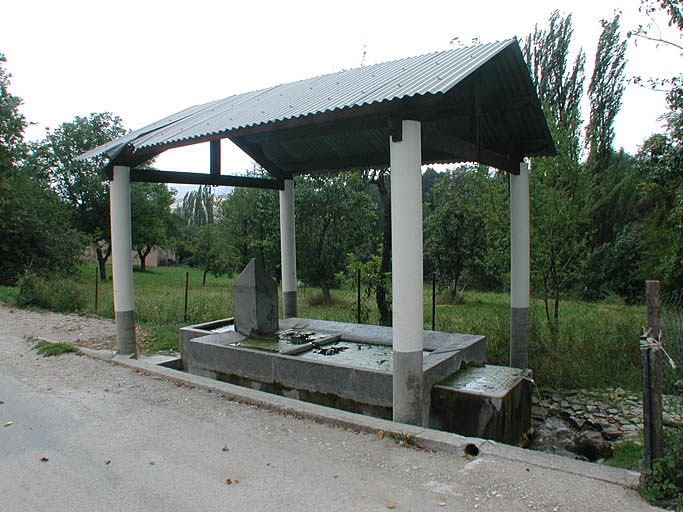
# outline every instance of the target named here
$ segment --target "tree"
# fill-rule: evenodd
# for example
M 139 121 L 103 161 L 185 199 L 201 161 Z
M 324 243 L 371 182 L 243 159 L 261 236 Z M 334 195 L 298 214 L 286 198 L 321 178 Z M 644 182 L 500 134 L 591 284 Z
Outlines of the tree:
M 471 178 L 473 171 L 471 167 L 462 166 L 454 170 L 443 173 L 434 185 L 434 212 L 424 220 L 425 246 L 425 258 L 431 262 L 442 282 L 447 283 L 450 295 L 455 296 L 463 273 L 473 262 L 476 254 L 482 249 L 480 236 L 483 230 L 483 220 L 472 207 L 475 191 Z
M 252 258 L 256 258 L 278 280 L 280 276 L 279 197 L 277 191 L 261 189 L 245 188 L 236 188 L 225 199 L 220 202 L 217 225 L 222 234 L 231 244 L 237 252 L 237 265 L 242 269 Z M 259 175 L 263 171 L 256 169 L 248 173 L 252 175 Z
M 184 220 L 187 226 L 201 226 L 214 223 L 214 213 L 215 197 L 212 185 L 200 185 L 196 191 L 191 191 L 186 193 L 179 208 L 179 214 Z
M 236 268 L 237 256 L 235 249 L 225 237 L 220 232 L 215 224 L 207 224 L 202 226 L 198 230 L 196 243 L 193 253 L 192 264 L 203 270 L 203 285 L 206 285 L 206 277 L 208 273 L 213 273 L 216 277 L 233 272 Z
M 601 20 L 603 30 L 600 36 L 596 53 L 594 70 L 588 90 L 591 107 L 590 121 L 588 126 L 586 139 L 589 148 L 588 167 L 593 174 L 601 173 L 608 167 L 610 158 L 613 151 L 614 129 L 614 120 L 621 107 L 621 102 L 624 90 L 624 80 L 626 41 L 620 41 L 619 24 L 620 15 L 616 14 L 611 22 Z
M 18 161 L 25 157 L 26 150 L 23 139 L 23 133 L 26 126 L 26 121 L 23 115 L 19 112 L 19 108 L 22 102 L 21 98 L 13 95 L 9 92 L 11 74 L 5 69 L 4 64 L 6 61 L 4 54 L 0 53 L 0 177 L 5 176 L 11 171 Z
M 26 272 L 44 273 L 71 270 L 81 252 L 81 240 L 70 228 L 70 219 L 67 211 L 54 192 L 46 185 L 45 180 L 26 163 L 27 149 L 22 135 L 27 121 L 19 112 L 20 98 L 11 94 L 9 90 L 11 76 L 4 67 L 5 57 L 0 52 L 0 284 L 12 285 Z
M 373 278 L 376 302 L 378 307 L 380 325 L 385 326 L 392 326 L 391 295 L 391 256 L 392 246 L 391 203 L 390 195 L 385 178 L 387 174 L 387 169 L 372 170 L 371 177 L 371 182 L 376 185 L 379 193 L 382 216 L 382 223 L 379 265 L 377 267 L 377 273 Z
M 132 236 L 133 248 L 137 251 L 142 271 L 146 271 L 146 258 L 154 246 L 159 247 L 169 242 L 175 230 L 172 214 L 170 209 L 174 199 L 175 191 L 169 190 L 165 184 L 159 183 L 132 183 L 131 188 L 131 200 Z
M 72 270 L 81 254 L 84 245 L 80 235 L 70 228 L 70 217 L 67 208 L 51 190 L 42 187 L 39 182 L 24 173 L 18 173 L 0 177 L 0 272 L 0 285 L 14 285 L 17 279 L 27 272 L 42 274 Z
M 78 156 L 88 150 L 105 143 L 125 133 L 121 120 L 118 116 L 107 112 L 90 114 L 86 117 L 75 117 L 73 121 L 63 123 L 54 130 L 48 129 L 44 140 L 34 146 L 32 158 L 36 167 L 46 170 L 56 192 L 71 208 L 74 227 L 89 238 L 95 250 L 99 266 L 101 279 L 106 281 L 106 269 L 105 264 L 111 252 L 110 239 L 109 186 L 104 173 L 105 157 L 101 156 L 84 161 L 75 160 Z
M 640 225 L 643 235 L 643 259 L 641 266 L 643 276 L 649 279 L 661 279 L 668 288 L 683 287 L 683 174 L 681 170 L 683 162 L 683 74 L 679 70 L 675 76 L 649 80 L 653 88 L 664 88 L 667 92 L 668 112 L 662 115 L 666 122 L 666 132 L 653 135 L 644 142 L 637 156 L 639 168 L 642 174 L 642 181 L 639 186 L 640 200 L 637 207 L 642 220 Z M 683 37 L 683 16 L 679 0 L 642 0 L 640 9 L 650 17 L 652 23 L 638 28 L 631 35 L 679 50 L 683 49 L 680 43 L 665 39 L 655 30 L 655 16 L 664 13 L 670 27 L 677 28 L 679 40 Z M 674 65 L 671 69 L 681 69 Z
M 369 195 L 363 188 L 360 176 L 353 173 L 345 172 L 334 175 L 320 174 L 297 176 L 295 194 L 297 218 L 297 259 L 298 273 L 304 281 L 321 287 L 323 296 L 328 297 L 336 275 L 346 267 L 347 253 L 353 253 L 365 260 L 375 251 L 370 235 L 376 212 Z
M 580 103 L 583 92 L 584 54 L 580 49 L 572 67 L 567 64 L 573 30 L 570 15 L 563 19 L 556 10 L 551 14 L 548 31 L 537 28 L 524 42 L 523 51 L 557 150 L 557 158 L 532 158 L 530 173 L 531 205 L 530 203 L 532 276 L 534 283 L 542 288 L 547 321 L 552 337 L 556 341 L 561 293 L 571 286 L 580 266 L 580 256 L 586 244 L 586 196 L 588 185 L 580 163 Z

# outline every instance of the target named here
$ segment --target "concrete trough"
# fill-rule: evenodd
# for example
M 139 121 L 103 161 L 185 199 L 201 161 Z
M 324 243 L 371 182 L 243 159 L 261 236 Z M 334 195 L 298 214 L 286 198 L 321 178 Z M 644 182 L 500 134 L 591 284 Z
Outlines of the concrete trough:
M 248 338 L 232 329 L 232 318 L 185 327 L 180 330 L 180 347 L 183 369 L 193 374 L 305 401 L 389 420 L 392 415 L 392 369 L 391 364 L 392 328 L 297 318 L 290 318 L 279 321 L 280 333 L 315 333 L 309 341 L 266 338 Z M 428 419 L 428 426 L 451 432 L 514 443 L 528 427 L 530 416 L 530 390 L 527 380 L 506 375 L 509 368 L 501 368 L 506 378 L 497 380 L 498 386 L 488 397 L 483 389 L 479 395 L 463 390 L 464 384 L 451 383 L 453 377 L 481 367 L 495 373 L 494 367 L 484 367 L 486 356 L 485 336 L 431 331 L 424 331 L 423 371 L 425 395 L 425 415 Z

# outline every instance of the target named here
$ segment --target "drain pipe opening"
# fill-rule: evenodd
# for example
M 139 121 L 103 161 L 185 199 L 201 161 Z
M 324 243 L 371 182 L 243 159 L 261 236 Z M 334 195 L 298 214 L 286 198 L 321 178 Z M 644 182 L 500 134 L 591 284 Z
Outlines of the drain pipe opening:
M 475 457 L 479 455 L 479 448 L 474 444 L 470 443 L 465 446 L 464 451 L 466 455 L 470 456 Z

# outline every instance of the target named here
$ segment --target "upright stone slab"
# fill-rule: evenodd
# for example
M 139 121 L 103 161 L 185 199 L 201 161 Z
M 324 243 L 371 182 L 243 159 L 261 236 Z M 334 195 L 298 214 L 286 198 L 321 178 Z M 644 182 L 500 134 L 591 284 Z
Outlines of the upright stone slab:
M 246 336 L 265 336 L 272 335 L 279 329 L 278 314 L 277 285 L 260 263 L 256 259 L 252 259 L 235 281 L 233 289 L 234 322 L 236 331 Z

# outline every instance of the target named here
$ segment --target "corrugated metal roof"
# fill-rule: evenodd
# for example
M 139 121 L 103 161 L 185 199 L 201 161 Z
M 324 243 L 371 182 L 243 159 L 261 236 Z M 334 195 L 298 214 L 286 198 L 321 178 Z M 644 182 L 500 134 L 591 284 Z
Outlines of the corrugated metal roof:
M 135 150 L 164 146 L 171 147 L 186 144 L 193 139 L 205 140 L 212 135 L 222 135 L 229 137 L 231 133 L 245 128 L 394 100 L 419 96 L 445 94 L 506 48 L 517 44 L 515 39 L 439 52 L 348 70 L 241 94 L 189 108 L 135 131 L 86 153 L 81 157 L 86 158 L 106 153 L 111 156 L 123 145 L 129 144 Z

